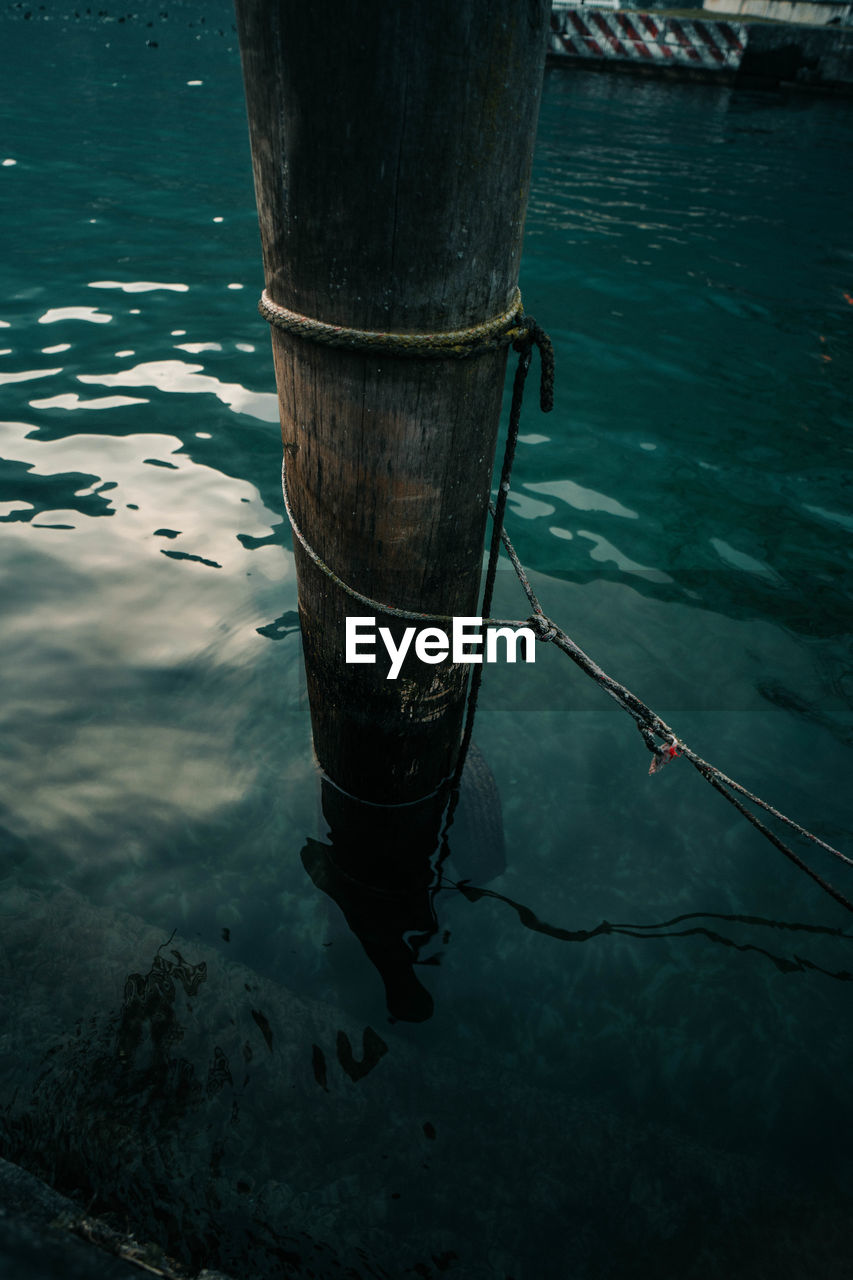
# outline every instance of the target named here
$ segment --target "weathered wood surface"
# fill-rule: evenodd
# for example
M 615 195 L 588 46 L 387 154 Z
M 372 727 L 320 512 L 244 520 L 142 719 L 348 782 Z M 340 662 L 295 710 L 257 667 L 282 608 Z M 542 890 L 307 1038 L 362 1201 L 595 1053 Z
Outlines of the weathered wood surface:
M 482 0 L 312 5 L 238 0 L 237 7 L 266 281 L 272 301 L 326 322 L 381 331 L 440 331 L 477 324 L 505 310 L 517 281 L 549 10 L 547 0 Z M 476 615 L 485 524 L 506 357 L 505 350 L 462 361 L 419 361 L 322 348 L 273 330 L 273 347 L 290 486 L 296 519 L 313 548 L 342 578 L 363 593 L 398 607 L 451 615 Z M 367 800 L 396 802 L 426 796 L 452 771 L 458 746 L 468 667 L 425 666 L 411 655 L 397 681 L 388 681 L 381 648 L 374 666 L 344 665 L 344 618 L 369 612 L 335 587 L 296 547 L 300 602 L 315 746 L 320 763 L 340 787 Z

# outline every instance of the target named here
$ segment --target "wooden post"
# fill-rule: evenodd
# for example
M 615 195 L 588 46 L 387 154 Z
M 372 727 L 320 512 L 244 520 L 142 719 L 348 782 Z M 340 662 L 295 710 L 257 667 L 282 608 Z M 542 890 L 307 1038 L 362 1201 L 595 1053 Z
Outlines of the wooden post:
M 236 0 L 267 292 L 275 303 L 327 323 L 385 332 L 434 332 L 466 328 L 501 314 L 510 303 L 517 278 L 545 50 L 550 0 L 267 0 Z M 459 360 L 418 360 L 324 347 L 273 329 L 273 349 L 291 498 L 297 523 L 316 552 L 345 581 L 369 597 L 406 609 L 449 615 L 476 615 L 486 517 L 507 350 Z M 397 680 L 389 680 L 382 646 L 375 665 L 346 665 L 344 618 L 371 615 L 324 575 L 296 545 L 300 608 L 315 748 L 320 764 L 337 785 L 360 799 L 383 803 L 410 801 L 430 793 L 454 770 L 469 666 L 426 665 L 410 653 Z M 378 614 L 377 625 L 401 626 Z

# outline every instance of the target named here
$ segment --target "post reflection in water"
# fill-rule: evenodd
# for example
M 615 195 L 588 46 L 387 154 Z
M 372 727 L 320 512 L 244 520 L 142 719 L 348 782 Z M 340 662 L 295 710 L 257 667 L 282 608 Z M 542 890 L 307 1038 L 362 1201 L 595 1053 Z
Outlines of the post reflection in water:
M 851 981 L 853 974 L 848 968 L 830 969 L 796 952 L 790 956 L 760 944 L 765 930 L 848 939 L 843 929 L 734 913 L 692 912 L 654 923 L 602 921 L 588 928 L 569 929 L 543 921 L 528 906 L 483 885 L 506 869 L 500 799 L 492 774 L 479 750 L 473 745 L 467 759 L 461 787 L 455 797 L 449 786 L 419 804 L 389 807 L 366 804 L 346 795 L 325 778 L 321 783 L 322 813 L 329 827 L 327 843 L 308 837 L 301 853 L 302 864 L 316 887 L 334 901 L 383 981 L 390 1018 L 422 1023 L 434 1014 L 433 997 L 415 973 L 418 966 L 438 965 L 450 940 L 450 929 L 443 930 L 437 905 L 440 893 L 457 893 L 471 904 L 489 899 L 510 906 L 522 927 L 559 941 L 578 943 L 619 935 L 644 941 L 701 938 L 717 946 L 765 957 L 782 973 L 816 972 L 838 981 Z M 711 921 L 747 928 L 744 939 L 722 933 Z M 447 875 L 445 864 L 449 856 L 458 870 L 456 881 Z M 438 950 L 425 954 L 431 941 L 442 935 Z
M 459 790 L 449 784 L 416 805 L 384 806 L 364 803 L 344 793 L 325 777 L 321 785 L 322 813 L 329 827 L 328 844 L 309 838 L 301 851 L 302 864 L 315 885 L 338 905 L 348 925 L 383 980 L 388 1011 L 397 1020 L 424 1022 L 433 1014 L 433 998 L 415 974 L 415 966 L 440 963 L 440 952 L 427 957 L 422 953 L 441 928 L 434 903 L 442 884 L 442 866 L 452 851 L 468 876 L 488 881 L 502 872 L 505 862 L 500 797 L 493 776 L 477 747 L 469 749 Z M 445 932 L 443 946 L 450 940 Z

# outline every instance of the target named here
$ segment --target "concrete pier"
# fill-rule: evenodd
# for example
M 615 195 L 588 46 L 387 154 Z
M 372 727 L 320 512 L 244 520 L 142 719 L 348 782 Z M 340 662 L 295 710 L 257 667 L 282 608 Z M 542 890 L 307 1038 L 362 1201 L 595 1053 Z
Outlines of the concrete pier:
M 833 24 L 842 25 L 850 22 L 853 11 L 853 5 L 847 0 L 704 0 L 703 11 L 709 14 L 721 14 L 728 18 L 734 16 L 760 18 L 780 22 L 818 26 Z
M 663 9 L 641 11 L 629 9 L 611 10 L 588 5 L 553 5 L 548 53 L 552 61 L 597 69 L 730 84 L 748 88 L 790 87 L 853 94 L 853 25 L 817 25 L 810 23 L 751 20 L 745 11 L 747 5 L 768 0 L 710 0 L 715 6 L 713 19 L 704 17 L 711 9 L 688 12 Z M 816 10 L 828 7 L 803 1 L 796 7 Z M 722 3 L 731 11 L 725 16 L 715 10 Z M 731 13 L 739 4 L 741 13 Z

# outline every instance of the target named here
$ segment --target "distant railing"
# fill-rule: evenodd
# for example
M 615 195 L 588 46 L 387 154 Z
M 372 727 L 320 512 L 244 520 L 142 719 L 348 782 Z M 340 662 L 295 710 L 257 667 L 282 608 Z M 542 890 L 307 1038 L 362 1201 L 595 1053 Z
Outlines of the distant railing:
M 601 12 L 600 4 L 583 5 L 556 0 L 552 10 L 549 50 L 552 56 L 588 60 L 592 63 L 621 62 L 656 67 L 671 72 L 679 68 L 695 73 L 735 73 L 740 65 L 748 39 L 745 25 L 734 21 L 708 21 L 669 17 L 666 10 L 645 12 L 626 9 L 609 13 Z

